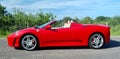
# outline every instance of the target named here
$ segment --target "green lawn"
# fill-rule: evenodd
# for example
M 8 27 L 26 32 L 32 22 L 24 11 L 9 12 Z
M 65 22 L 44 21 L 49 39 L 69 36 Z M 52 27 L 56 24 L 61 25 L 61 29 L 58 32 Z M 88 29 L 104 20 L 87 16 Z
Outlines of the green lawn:
M 114 36 L 120 36 L 120 25 L 116 25 L 118 26 L 111 26 L 111 35 Z
M 7 38 L 7 35 L 3 35 L 1 36 L 0 37 L 1 38 Z
M 4 31 L 6 32 L 0 30 L 0 38 L 5 38 L 10 34 L 13 32 Z

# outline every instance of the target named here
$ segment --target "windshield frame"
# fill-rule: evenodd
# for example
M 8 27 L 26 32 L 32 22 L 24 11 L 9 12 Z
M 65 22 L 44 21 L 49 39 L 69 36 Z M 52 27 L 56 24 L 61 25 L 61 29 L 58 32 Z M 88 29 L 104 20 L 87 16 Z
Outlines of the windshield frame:
M 37 28 L 43 28 L 47 25 L 51 25 L 55 23 L 56 21 L 57 20 L 52 20 L 48 22 L 41 25 L 34 27 Z

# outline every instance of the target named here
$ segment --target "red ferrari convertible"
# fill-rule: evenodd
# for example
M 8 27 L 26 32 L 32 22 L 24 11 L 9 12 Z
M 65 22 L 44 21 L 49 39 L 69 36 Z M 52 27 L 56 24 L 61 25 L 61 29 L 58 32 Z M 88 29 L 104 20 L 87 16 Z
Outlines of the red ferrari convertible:
M 37 48 L 38 47 L 51 47 L 68 46 L 89 46 L 91 48 L 97 49 L 102 47 L 102 46 L 110 41 L 110 27 L 108 26 L 103 25 L 87 24 L 81 24 L 73 22 L 69 23 L 69 25 L 55 28 L 51 26 L 56 23 L 56 20 L 53 20 L 40 26 L 38 26 L 34 27 L 21 30 L 17 31 L 16 32 L 12 34 L 7 37 L 8 43 L 9 46 L 17 48 L 21 48 L 20 47 L 26 50 L 33 50 Z

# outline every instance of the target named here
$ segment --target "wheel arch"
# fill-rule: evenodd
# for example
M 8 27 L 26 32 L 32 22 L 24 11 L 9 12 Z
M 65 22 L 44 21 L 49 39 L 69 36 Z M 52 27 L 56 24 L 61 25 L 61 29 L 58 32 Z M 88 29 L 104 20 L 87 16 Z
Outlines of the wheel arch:
M 23 37 L 26 35 L 33 35 L 36 39 L 38 43 L 38 47 L 41 47 L 39 45 L 40 41 L 39 43 L 39 38 L 37 37 L 38 36 L 32 33 L 24 33 L 20 38 L 19 44 L 20 44 L 20 48 L 21 46 L 21 44 L 20 43 Z
M 90 37 L 94 34 L 98 33 L 98 34 L 102 35 L 104 39 L 104 44 L 105 42 L 105 37 L 103 33 L 101 32 L 97 32 L 99 31 L 91 33 L 89 37 L 88 38 L 88 45 L 89 43 Z

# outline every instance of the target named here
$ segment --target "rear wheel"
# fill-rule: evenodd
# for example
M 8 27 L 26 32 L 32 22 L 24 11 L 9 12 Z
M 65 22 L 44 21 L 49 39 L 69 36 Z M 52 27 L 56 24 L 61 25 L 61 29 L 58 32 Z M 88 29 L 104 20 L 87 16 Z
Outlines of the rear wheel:
M 92 48 L 96 49 L 101 48 L 104 44 L 104 38 L 100 33 L 96 33 L 92 35 L 91 36 L 89 39 L 89 47 Z
M 38 46 L 37 47 L 38 43 L 36 37 L 32 35 L 24 35 L 26 36 L 22 37 L 21 42 L 21 47 L 26 50 L 33 50 L 37 48 Z

